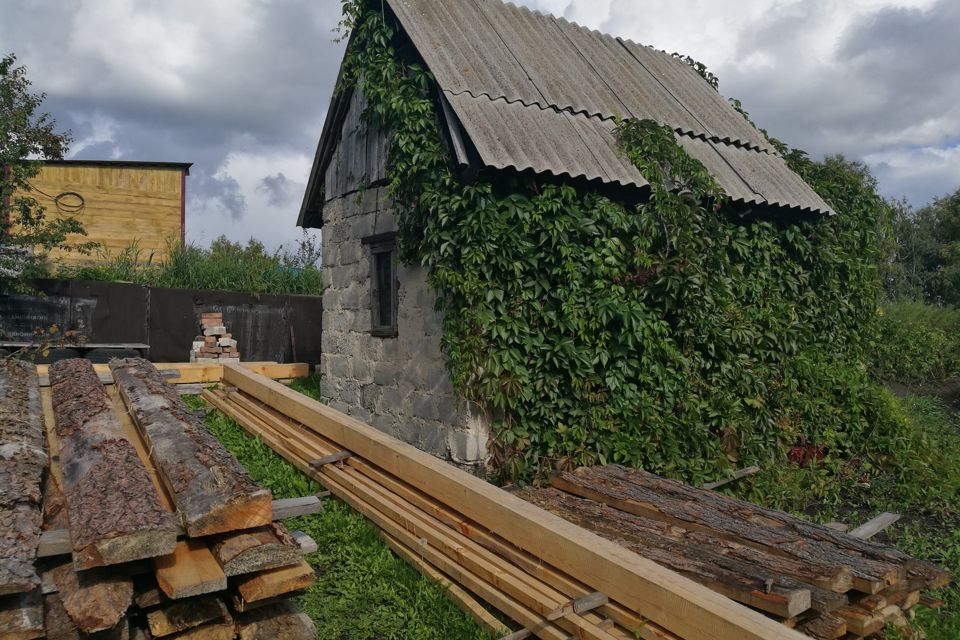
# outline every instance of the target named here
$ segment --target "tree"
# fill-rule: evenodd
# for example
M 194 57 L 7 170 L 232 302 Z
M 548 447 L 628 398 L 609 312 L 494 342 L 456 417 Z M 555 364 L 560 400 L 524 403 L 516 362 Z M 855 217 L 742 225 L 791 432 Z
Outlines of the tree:
M 43 275 L 46 255 L 51 249 L 74 250 L 88 253 L 93 244 L 73 244 L 66 242 L 69 234 L 85 234 L 82 224 L 72 215 L 47 217 L 44 209 L 32 194 L 37 192 L 31 187 L 30 179 L 37 175 L 43 159 L 62 159 L 70 141 L 69 133 L 58 133 L 50 113 L 38 112 L 46 95 L 31 93 L 25 67 L 15 65 L 17 56 L 10 54 L 0 59 L 0 292 L 29 290 L 29 279 Z

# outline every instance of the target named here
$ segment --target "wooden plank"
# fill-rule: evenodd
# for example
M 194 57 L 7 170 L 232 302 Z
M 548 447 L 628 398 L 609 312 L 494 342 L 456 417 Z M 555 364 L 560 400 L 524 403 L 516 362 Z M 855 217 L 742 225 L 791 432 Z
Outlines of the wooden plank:
M 114 360 L 110 366 L 121 395 L 150 450 L 155 466 L 174 502 L 188 536 L 197 537 L 267 525 L 272 522 L 272 497 L 270 491 L 259 486 L 239 463 L 205 427 L 196 415 L 188 411 L 174 390 L 164 382 L 156 368 L 145 359 Z
M 45 634 L 42 596 L 39 587 L 29 592 L 11 594 L 0 597 L 0 640 L 32 640 L 36 638 L 43 638 Z
M 476 522 L 565 572 L 576 576 L 586 584 L 683 637 L 747 640 L 796 639 L 802 636 L 696 583 L 559 518 L 405 443 L 270 380 L 235 365 L 224 365 L 224 380 L 332 440 L 342 448 L 352 451 L 447 504 L 454 504 Z
M 295 539 L 282 524 L 274 523 L 270 526 L 225 534 L 216 537 L 210 541 L 210 551 L 228 577 L 297 564 L 302 560 L 303 554 Z
M 395 538 L 384 532 L 380 532 L 381 536 L 388 546 L 400 557 L 410 564 L 427 579 L 439 585 L 460 610 L 468 615 L 492 636 L 502 636 L 510 633 L 510 629 L 505 626 L 500 620 L 493 615 L 471 595 L 441 572 Z
M 304 613 L 298 610 L 292 602 L 285 601 L 238 615 L 236 621 L 239 640 L 315 640 L 317 636 L 317 631 L 311 619 Z
M 323 510 L 323 503 L 320 497 L 314 495 L 287 499 L 274 500 L 272 504 L 273 519 L 276 521 L 319 513 Z M 71 553 L 69 530 L 65 529 L 57 529 L 42 532 L 40 536 L 37 557 L 42 558 Z M 182 526 L 177 525 L 178 536 L 184 536 L 185 532 Z
M 825 527 L 802 521 L 787 514 L 766 509 L 713 492 L 694 488 L 644 472 L 615 465 L 602 467 L 580 468 L 575 473 L 561 472 L 551 476 L 551 484 L 559 489 L 643 517 L 659 520 L 675 526 L 706 533 L 800 560 L 826 562 L 849 567 L 853 574 L 854 588 L 869 593 L 874 593 L 905 578 L 904 562 L 911 559 L 894 549 L 887 549 L 855 539 Z
M 166 596 L 172 599 L 186 598 L 221 591 L 227 588 L 227 578 L 220 566 L 213 557 L 203 541 L 189 539 L 178 542 L 172 554 L 154 560 L 157 583 Z
M 163 637 L 202 625 L 206 623 L 228 619 L 230 615 L 223 601 L 215 597 L 201 597 L 175 602 L 147 613 L 146 617 L 150 633 L 155 637 Z
M 168 554 L 176 543 L 176 523 L 164 508 L 145 468 L 115 415 L 109 398 L 88 361 L 75 359 L 56 362 L 50 369 L 52 395 L 61 464 L 62 486 L 71 524 L 70 532 L 74 561 L 80 569 L 121 563 Z
M 760 467 L 756 466 L 751 466 L 736 471 L 732 476 L 715 482 L 710 482 L 703 484 L 703 488 L 709 490 L 714 490 L 721 487 L 748 476 L 755 475 L 761 471 Z
M 271 447 L 310 476 L 323 483 L 329 481 L 309 466 L 310 457 L 337 450 L 336 445 L 274 410 L 242 394 L 207 391 L 204 397 L 232 417 L 252 435 L 263 438 Z M 461 521 L 459 516 L 448 517 L 449 511 L 439 503 L 422 493 L 371 467 L 357 457 L 352 457 L 348 464 L 365 473 L 379 486 L 388 488 L 465 535 L 478 536 L 482 546 L 499 554 L 531 575 L 550 580 L 549 585 L 560 582 L 554 606 L 563 600 L 562 596 L 577 597 L 589 594 L 590 590 L 560 574 L 555 573 L 541 560 L 530 556 L 528 562 L 526 552 L 498 540 L 496 547 L 486 544 L 495 537 L 486 535 L 476 523 Z M 546 620 L 507 594 L 495 589 L 491 592 L 487 584 L 462 567 L 441 555 L 433 563 L 459 581 L 469 580 L 463 583 L 526 627 L 538 629 L 537 635 L 556 633 L 554 628 L 544 624 Z M 640 618 L 619 604 L 611 603 L 600 610 L 631 631 L 632 636 L 652 640 L 678 640 L 676 636 L 647 620 Z M 351 494 L 337 494 L 352 505 L 357 498 Z M 425 553 L 421 541 L 415 538 L 413 543 L 420 553 Z M 356 507 L 362 512 L 367 505 L 361 502 Z M 598 627 L 604 620 L 599 619 L 595 622 Z M 283 433 L 273 431 L 276 425 Z M 373 520 L 375 515 L 367 514 Z
M 33 366 L 25 362 L 0 360 L 0 596 L 31 591 L 40 585 L 40 580 L 33 566 L 40 540 L 41 520 L 41 483 L 48 461 L 45 443 L 43 417 L 38 380 Z
M 550 640 L 569 640 L 569 636 L 557 627 L 497 588 L 484 581 L 437 551 L 419 544 L 418 539 L 400 528 L 391 533 L 408 548 L 416 548 L 422 557 L 454 580 L 526 627 L 535 629 L 538 636 Z M 206 391 L 204 395 L 209 401 L 229 415 L 252 435 L 264 438 L 272 448 L 310 477 L 328 484 L 327 480 L 309 466 L 308 460 L 297 456 L 283 441 L 265 429 L 266 423 L 257 423 L 254 417 L 223 401 L 223 392 Z M 331 480 L 328 485 L 334 488 L 335 494 L 377 525 L 387 525 L 388 521 L 378 512 L 345 489 L 338 486 Z
M 50 569 L 52 580 L 57 587 L 60 600 L 68 616 L 76 627 L 84 633 L 94 633 L 114 628 L 123 618 L 133 599 L 133 584 L 131 578 L 105 569 L 97 569 L 78 572 L 68 563 Z
M 222 377 L 223 365 L 219 364 L 197 363 L 156 363 L 155 367 L 162 372 L 168 372 L 172 375 L 166 380 L 171 384 L 212 384 L 220 382 Z M 303 378 L 310 375 L 310 365 L 305 363 L 247 362 L 242 362 L 241 366 L 273 379 L 284 379 Z M 113 378 L 108 364 L 94 363 L 94 369 L 105 384 L 113 384 Z M 41 379 L 46 378 L 46 383 L 40 386 L 47 386 L 49 382 L 48 375 L 49 365 L 43 364 L 37 364 L 36 369 Z
M 860 526 L 849 532 L 850 536 L 866 540 L 876 535 L 896 522 L 901 518 L 900 514 L 889 512 L 884 512 Z
M 389 519 L 378 523 L 396 538 L 404 534 L 398 528 L 422 538 L 481 579 L 496 585 L 510 597 L 542 617 L 554 614 L 566 604 L 566 598 L 516 568 L 505 563 L 460 534 L 449 530 L 422 513 L 410 509 L 389 492 L 352 471 L 334 465 L 323 468 L 326 475 L 339 478 L 368 503 L 375 506 Z M 557 625 L 563 627 L 578 637 L 610 640 L 610 635 L 578 615 L 571 614 L 557 620 Z M 322 450 L 308 449 L 303 452 L 308 455 L 322 455 Z
M 238 577 L 235 582 L 235 589 L 246 604 L 278 596 L 303 589 L 311 585 L 315 579 L 314 571 L 306 561 L 302 559 L 295 565 L 268 570 Z

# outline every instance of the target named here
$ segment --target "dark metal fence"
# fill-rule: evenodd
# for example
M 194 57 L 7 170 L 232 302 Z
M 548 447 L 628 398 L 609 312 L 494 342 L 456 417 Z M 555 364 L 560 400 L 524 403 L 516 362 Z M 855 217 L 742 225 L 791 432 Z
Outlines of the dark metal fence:
M 315 296 L 273 295 L 217 291 L 166 289 L 132 284 L 86 281 L 43 280 L 35 284 L 41 295 L 0 295 L 0 343 L 30 342 L 36 329 L 56 325 L 62 330 L 76 330 L 92 345 L 104 345 L 97 353 L 121 349 L 123 345 L 137 346 L 152 360 L 158 362 L 187 361 L 192 341 L 197 332 L 200 312 L 221 311 L 228 329 L 238 341 L 238 348 L 244 361 L 266 361 L 319 363 L 321 349 L 322 297 Z

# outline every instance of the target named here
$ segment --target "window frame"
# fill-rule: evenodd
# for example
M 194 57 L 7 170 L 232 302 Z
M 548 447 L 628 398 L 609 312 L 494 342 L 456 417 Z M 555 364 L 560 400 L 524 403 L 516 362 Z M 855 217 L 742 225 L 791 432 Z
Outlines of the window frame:
M 369 247 L 371 306 L 371 327 L 370 334 L 375 337 L 386 338 L 396 338 L 399 334 L 398 327 L 399 305 L 399 286 L 397 269 L 396 238 L 395 232 L 391 232 L 362 238 L 362 244 Z M 390 262 L 390 278 L 391 286 L 390 299 L 392 322 L 388 324 L 381 323 L 380 315 L 380 291 L 377 268 L 378 256 L 387 255 Z

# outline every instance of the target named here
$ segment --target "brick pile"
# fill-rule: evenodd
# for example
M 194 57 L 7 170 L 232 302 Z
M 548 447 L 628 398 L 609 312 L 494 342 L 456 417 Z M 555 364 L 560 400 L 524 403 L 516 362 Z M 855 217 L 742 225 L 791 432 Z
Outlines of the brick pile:
M 237 346 L 237 342 L 224 326 L 222 312 L 203 312 L 200 318 L 200 335 L 195 337 L 190 354 L 190 362 L 240 362 L 240 356 Z

